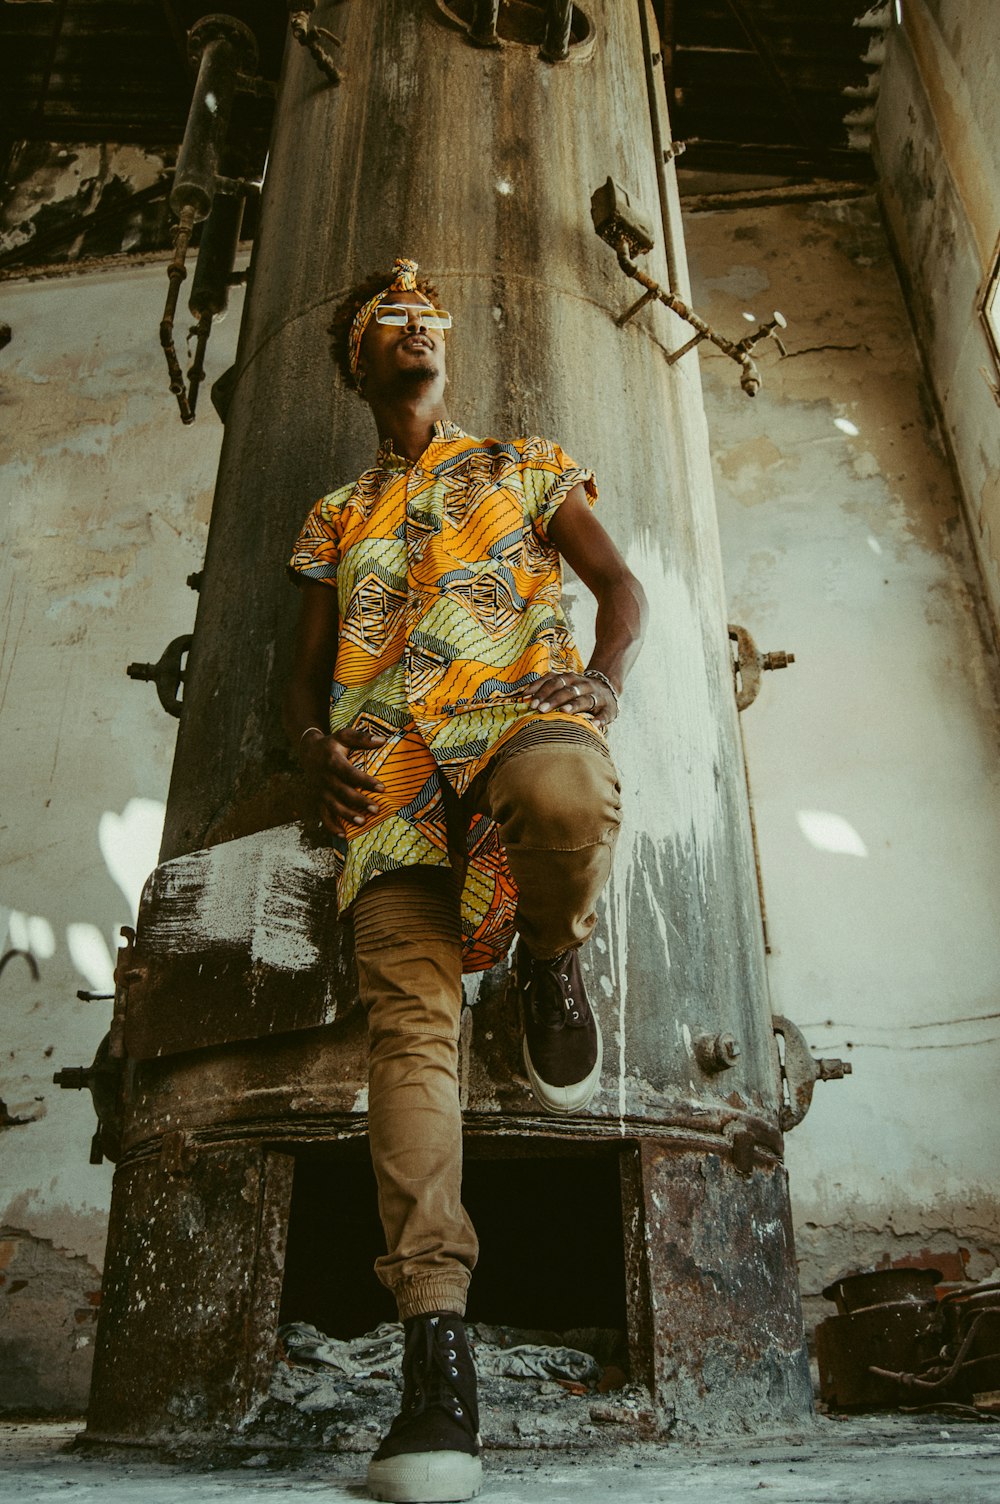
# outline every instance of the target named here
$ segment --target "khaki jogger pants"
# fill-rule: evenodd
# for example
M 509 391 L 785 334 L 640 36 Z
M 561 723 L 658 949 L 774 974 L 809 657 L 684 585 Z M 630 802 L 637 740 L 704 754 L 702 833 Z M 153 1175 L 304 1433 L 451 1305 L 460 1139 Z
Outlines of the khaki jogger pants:
M 376 1273 L 397 1299 L 401 1319 L 438 1310 L 464 1314 L 468 1286 L 479 1248 L 475 1232 L 461 1202 L 462 1126 L 458 1087 L 458 1048 L 462 969 L 457 877 L 441 869 L 416 867 L 377 878 L 364 887 L 352 906 L 360 990 L 369 1018 L 369 1137 L 388 1252 L 376 1262 Z M 516 925 L 531 953 L 546 958 L 583 944 L 595 926 L 595 903 L 609 876 L 620 819 L 620 788 L 615 767 L 602 741 L 583 732 L 566 737 L 536 722 L 505 746 L 460 802 L 459 814 L 486 813 L 497 823 L 519 894 Z

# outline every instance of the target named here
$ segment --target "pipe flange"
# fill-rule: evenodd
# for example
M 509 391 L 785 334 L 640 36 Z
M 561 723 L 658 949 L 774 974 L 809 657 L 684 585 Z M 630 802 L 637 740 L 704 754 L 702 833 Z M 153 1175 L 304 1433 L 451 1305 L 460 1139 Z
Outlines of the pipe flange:
M 251 29 L 231 15 L 223 14 L 209 14 L 201 18 L 192 26 L 187 35 L 188 57 L 194 67 L 198 66 L 205 48 L 212 41 L 225 40 L 234 48 L 238 72 L 252 76 L 257 73 L 258 51 L 256 38 Z

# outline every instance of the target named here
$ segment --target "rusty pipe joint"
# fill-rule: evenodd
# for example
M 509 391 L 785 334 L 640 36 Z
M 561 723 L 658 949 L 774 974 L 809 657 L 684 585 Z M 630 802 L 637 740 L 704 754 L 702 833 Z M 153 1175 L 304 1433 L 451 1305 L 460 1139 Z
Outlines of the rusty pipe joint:
M 154 683 L 162 706 L 171 716 L 180 717 L 182 704 L 179 694 L 186 675 L 186 657 L 193 640 L 192 634 L 183 634 L 170 642 L 156 663 L 130 663 L 126 670 L 128 677 L 135 680 Z
M 730 641 L 736 646 L 732 662 L 737 709 L 742 712 L 754 702 L 760 690 L 763 672 L 786 668 L 795 663 L 795 654 L 782 650 L 761 654 L 747 629 L 731 622 L 727 628 Z
M 113 1162 L 119 1157 L 123 1115 L 121 1101 L 124 1073 L 124 1061 L 114 1057 L 111 1047 L 111 1036 L 107 1035 L 101 1042 L 91 1065 L 87 1067 L 65 1067 L 53 1074 L 53 1083 L 64 1090 L 89 1090 L 98 1124 L 90 1145 L 90 1164 L 101 1164 L 106 1157 Z
M 342 39 L 326 28 L 315 24 L 312 20 L 312 15 L 316 8 L 317 0 L 288 0 L 290 30 L 294 39 L 308 50 L 317 66 L 331 85 L 339 85 L 344 75 L 337 66 L 326 42 L 338 47 L 343 45 Z
M 779 311 L 774 311 L 770 320 L 762 322 L 754 332 L 746 336 L 738 344 L 737 348 L 748 352 L 763 339 L 770 338 L 774 340 L 782 356 L 788 354 L 785 347 L 776 331 L 779 328 L 783 330 L 787 328 L 787 321 Z
M 773 332 L 778 322 L 785 326 L 784 317 L 776 313 L 772 324 L 765 325 L 739 342 L 731 340 L 719 333 L 677 295 L 665 289 L 633 263 L 632 257 L 650 251 L 654 242 L 648 218 L 640 205 L 633 203 L 628 193 L 610 177 L 591 196 L 591 213 L 596 233 L 614 250 L 623 273 L 641 285 L 650 296 L 641 298 L 616 321 L 621 328 L 648 301 L 655 298 L 692 327 L 695 336 L 666 357 L 668 364 L 674 364 L 705 338 L 741 367 L 740 385 L 749 396 L 755 396 L 761 385 L 760 373 L 750 353 L 755 343 Z
M 779 1014 L 772 1017 L 773 1033 L 783 1039 L 784 1047 L 783 1057 L 778 1057 L 780 1079 L 785 1100 L 779 1112 L 779 1126 L 783 1132 L 788 1132 L 804 1119 L 811 1105 L 814 1087 L 817 1080 L 841 1079 L 852 1074 L 852 1064 L 836 1059 L 817 1059 L 813 1057 L 802 1033 L 791 1021 Z

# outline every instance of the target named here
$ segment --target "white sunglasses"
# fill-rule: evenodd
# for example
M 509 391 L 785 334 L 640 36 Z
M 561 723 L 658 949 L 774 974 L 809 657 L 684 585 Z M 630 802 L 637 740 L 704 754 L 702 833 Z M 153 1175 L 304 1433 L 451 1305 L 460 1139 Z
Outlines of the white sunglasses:
M 418 322 L 428 329 L 447 329 L 452 327 L 452 316 L 446 311 L 421 305 L 390 304 L 379 304 L 375 311 L 375 320 L 380 324 L 394 326 L 404 326 L 413 321 Z M 417 315 L 416 321 L 410 316 Z

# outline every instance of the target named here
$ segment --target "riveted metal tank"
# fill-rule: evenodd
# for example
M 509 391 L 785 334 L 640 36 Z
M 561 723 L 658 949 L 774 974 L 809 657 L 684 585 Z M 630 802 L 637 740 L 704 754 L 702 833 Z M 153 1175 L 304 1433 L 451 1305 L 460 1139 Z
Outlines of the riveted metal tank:
M 546 61 L 527 21 L 502 25 L 498 46 L 474 46 L 468 28 L 483 6 L 357 0 L 321 7 L 319 19 L 342 38 L 337 87 L 293 41 L 286 58 L 232 393 L 176 753 L 161 863 L 146 889 L 134 948 L 120 968 L 117 1049 L 125 1062 L 124 1117 L 90 1420 L 91 1435 L 151 1439 L 180 1424 L 208 1434 L 243 1424 L 266 1391 L 296 1156 L 307 1149 L 335 1154 L 365 1132 L 365 1041 L 347 937 L 336 919 L 329 851 L 316 839 L 279 726 L 296 602 L 282 567 L 312 501 L 371 464 L 376 440 L 368 408 L 335 380 L 325 334 L 333 311 L 353 282 L 404 254 L 417 260 L 456 318 L 449 341 L 450 411 L 465 430 L 480 435 L 546 434 L 598 473 L 600 515 L 648 590 L 650 631 L 611 737 L 624 784 L 625 822 L 615 868 L 584 965 L 606 1040 L 603 1088 L 587 1114 L 564 1123 L 540 1117 L 523 1080 L 505 967 L 472 982 L 462 1033 L 462 1090 L 469 1157 L 591 1148 L 619 1165 L 623 1276 L 634 1375 L 649 1388 L 657 1428 L 703 1431 L 771 1425 L 808 1412 L 809 1398 L 782 1149 L 782 1095 L 770 1013 L 697 355 L 666 361 L 691 331 L 656 303 L 618 326 L 636 291 L 591 226 L 590 193 L 610 175 L 657 215 L 648 273 L 686 295 L 675 186 L 656 158 L 668 136 L 654 22 L 647 0 L 590 0 L 575 10 L 568 58 Z M 570 613 L 586 656 L 593 626 L 587 592 L 568 579 Z

